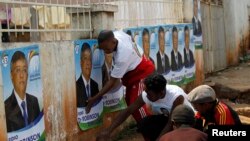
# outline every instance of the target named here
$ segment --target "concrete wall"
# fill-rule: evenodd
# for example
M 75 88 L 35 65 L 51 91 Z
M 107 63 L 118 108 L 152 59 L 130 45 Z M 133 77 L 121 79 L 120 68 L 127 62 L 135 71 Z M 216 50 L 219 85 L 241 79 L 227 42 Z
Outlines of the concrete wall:
M 187 23 L 191 23 L 192 22 L 193 14 L 193 0 L 183 0 L 183 14 L 184 22 Z
M 248 15 L 249 17 L 248 10 L 248 6 L 250 6 L 250 1 L 248 0 L 239 0 L 241 1 L 235 0 L 224 0 L 224 10 L 225 30 L 226 41 L 227 51 L 228 65 L 234 65 L 238 63 L 239 58 L 244 52 L 244 50 L 248 47 L 249 43 L 248 44 L 249 32 L 249 26 Z
M 74 68 L 74 50 L 72 42 L 59 42 L 57 43 L 39 43 L 40 51 L 41 66 L 43 91 L 43 99 L 45 123 L 47 132 L 46 136 L 48 140 L 60 140 L 65 139 L 67 135 L 71 135 L 76 134 L 78 130 L 76 118 L 76 102 Z M 3 96 L 1 89 L 0 107 L 0 123 L 1 127 L 5 127 L 4 102 L 2 98 Z M 9 44 L 2 44 L 0 50 L 8 49 L 30 45 L 33 43 L 24 44 L 20 44 L 13 43 Z M 1 128 L 0 140 L 6 140 L 6 132 L 5 128 Z M 2 82 L 1 83 L 1 88 L 3 87 Z
M 83 12 L 79 12 L 79 27 L 82 28 L 86 27 L 90 27 L 90 23 L 91 23 L 91 27 L 93 30 L 90 36 L 90 32 L 72 32 L 71 35 L 71 40 L 82 39 L 97 38 L 100 31 L 104 29 L 110 29 L 110 30 L 114 29 L 114 11 L 115 13 L 118 9 L 119 8 L 115 5 L 101 4 L 93 4 L 91 9 L 91 13 L 89 14 L 87 11 Z M 75 10 L 73 11 L 72 12 L 72 17 L 73 23 L 72 21 L 72 26 L 74 29 L 78 27 L 77 23 L 78 17 L 76 13 L 77 11 Z M 71 13 L 70 9 L 66 12 Z M 89 21 L 90 19 L 91 21 L 91 22 Z M 84 13 L 84 17 L 83 15 Z
M 134 27 L 145 26 L 156 25 L 174 23 L 182 23 L 183 21 L 183 9 L 182 11 L 183 4 L 183 0 L 117 0 L 111 3 L 118 5 L 119 10 L 115 14 L 114 16 L 115 20 L 115 28 L 120 29 L 124 28 L 125 27 Z
M 248 0 L 223 0 L 224 17 L 225 29 L 226 50 L 227 62 L 227 66 L 239 64 L 239 57 L 241 57 L 245 52 L 246 48 L 249 48 L 250 41 L 249 40 L 249 20 L 248 22 L 249 16 L 249 12 L 248 7 L 250 7 L 250 1 Z M 189 22 L 190 22 L 192 17 L 193 7 L 191 4 L 193 0 L 184 0 L 184 21 Z M 207 23 L 202 23 L 205 24 Z
M 248 47 L 249 43 L 248 44 L 249 34 L 249 26 L 248 15 L 249 17 L 248 10 L 248 6 L 250 6 L 250 1 L 248 0 L 224 0 L 224 15 L 226 34 L 225 32 L 226 38 L 226 43 L 228 50 L 227 59 L 228 57 L 228 65 L 234 65 L 238 63 L 239 57 L 243 54 L 245 49 Z
M 37 43 L 40 48 L 41 71 L 43 92 L 43 103 L 46 134 L 46 141 L 69 141 L 86 140 L 90 141 L 94 140 L 97 133 L 106 128 L 112 123 L 118 112 L 111 113 L 105 114 L 104 118 L 104 122 L 102 126 L 88 130 L 84 132 L 80 130 L 77 124 L 76 92 L 75 81 L 74 47 L 72 41 L 66 41 L 62 42 L 43 42 Z M 5 116 L 4 102 L 3 97 L 3 87 L 2 74 L 0 74 L 0 136 L 0 140 L 3 141 L 7 140 L 7 136 Z M 12 43 L 8 44 L 0 44 L 0 50 L 9 49 L 30 45 L 35 43 Z M 126 125 L 132 121 L 131 118 L 124 124 L 115 131 L 118 132 Z

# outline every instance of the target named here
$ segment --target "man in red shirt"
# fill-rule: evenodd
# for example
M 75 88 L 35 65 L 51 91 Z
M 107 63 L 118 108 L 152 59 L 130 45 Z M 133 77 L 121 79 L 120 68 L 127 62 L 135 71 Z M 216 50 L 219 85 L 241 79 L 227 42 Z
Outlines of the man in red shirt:
M 215 91 L 210 86 L 206 85 L 201 85 L 192 90 L 188 95 L 189 100 L 192 104 L 194 108 L 198 111 L 195 116 L 197 120 L 196 124 L 196 128 L 198 128 L 204 131 L 206 131 L 208 127 L 208 125 L 237 125 L 241 124 L 241 122 L 238 115 L 231 107 L 224 103 L 218 100 L 216 97 Z
M 142 52 L 140 52 L 134 43 L 129 35 L 122 31 L 116 31 L 114 32 L 110 30 L 105 30 L 99 33 L 98 39 L 99 49 L 101 49 L 107 54 L 113 53 L 113 64 L 111 72 L 109 81 L 105 85 L 98 94 L 91 98 L 89 98 L 87 107 L 86 112 L 88 113 L 93 103 L 99 99 L 110 90 L 115 87 L 117 82 L 120 82 L 120 78 L 124 86 L 126 86 L 126 95 L 125 99 L 128 106 L 132 104 L 142 92 L 144 90 L 143 79 L 155 71 L 154 64 L 149 60 L 141 56 Z M 145 105 L 135 112 L 133 116 L 137 122 L 148 115 L 150 115 Z

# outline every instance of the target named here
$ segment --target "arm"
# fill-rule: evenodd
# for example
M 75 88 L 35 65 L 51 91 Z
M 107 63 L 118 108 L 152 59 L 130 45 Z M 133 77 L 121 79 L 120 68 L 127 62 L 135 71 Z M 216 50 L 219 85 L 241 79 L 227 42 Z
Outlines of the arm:
M 118 78 L 110 77 L 110 80 L 108 81 L 107 82 L 102 89 L 101 89 L 97 95 L 92 98 L 99 99 L 100 98 L 108 92 L 113 88 L 114 88 L 114 86 L 118 85 L 116 84 L 120 82 L 120 79 Z
M 171 118 L 172 112 L 176 106 L 183 104 L 184 100 L 184 97 L 181 95 L 177 97 L 173 103 L 173 105 L 171 109 L 171 111 L 169 115 L 168 121 L 166 125 L 163 130 L 162 130 L 160 135 L 157 140 L 159 140 L 160 137 L 166 133 L 170 131 L 171 131 L 172 126 L 171 125 Z
M 144 105 L 145 103 L 142 98 L 142 95 L 140 95 L 134 103 L 127 108 L 121 112 L 120 113 L 114 120 L 114 121 L 109 128 L 103 130 L 97 137 L 97 141 L 104 139 L 108 139 L 109 138 L 111 133 L 121 124 L 133 113 L 138 109 Z
M 91 108 L 93 104 L 94 103 L 99 99 L 105 94 L 113 88 L 116 84 L 120 82 L 120 79 L 118 78 L 111 77 L 110 79 L 105 85 L 99 92 L 99 93 L 95 95 L 95 96 L 88 99 L 87 104 L 88 102 L 86 109 L 86 113 L 89 113 Z

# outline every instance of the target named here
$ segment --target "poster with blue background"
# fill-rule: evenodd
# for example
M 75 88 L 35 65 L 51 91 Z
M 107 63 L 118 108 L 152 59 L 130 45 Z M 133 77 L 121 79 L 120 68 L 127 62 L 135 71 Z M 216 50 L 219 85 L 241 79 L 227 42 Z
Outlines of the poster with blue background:
M 74 43 L 75 48 L 74 52 L 75 56 L 76 85 L 77 97 L 77 101 L 78 123 L 81 130 L 85 130 L 96 127 L 102 124 L 103 116 L 105 113 L 112 112 L 124 109 L 127 106 L 124 97 L 124 87 L 121 83 L 117 84 L 115 88 L 112 89 L 106 94 L 96 103 L 93 106 L 88 114 L 84 111 L 87 104 L 86 100 L 90 97 L 92 97 L 96 95 L 106 83 L 110 78 L 110 73 L 112 69 L 113 62 L 112 61 L 112 54 L 105 54 L 102 50 L 98 49 L 97 40 L 78 40 Z
M 88 113 L 84 112 L 87 105 L 87 101 L 89 97 L 93 97 L 94 96 L 98 93 L 102 86 L 102 80 L 100 76 L 101 72 L 101 67 L 103 63 L 104 57 L 102 50 L 101 52 L 97 47 L 97 41 L 95 40 L 78 40 L 76 41 L 75 42 L 75 48 L 74 52 L 75 56 L 76 85 L 77 103 L 77 119 L 79 126 L 81 130 L 85 130 L 96 127 L 102 124 L 103 120 L 103 100 L 101 99 L 96 102 L 91 109 L 92 110 Z
M 45 140 L 45 128 L 44 124 L 43 103 L 42 85 L 41 78 L 40 58 L 39 49 L 38 45 L 32 45 L 28 46 L 14 49 L 5 50 L 0 52 L 1 58 L 1 66 L 3 85 L 3 94 L 5 107 L 6 121 L 8 136 L 8 141 L 23 140 L 35 140 L 33 141 L 41 140 Z
M 189 83 L 195 79 L 195 69 L 194 50 L 195 52 L 194 44 L 194 40 L 192 24 L 187 23 L 183 24 L 162 25 L 156 26 L 150 26 L 130 28 L 124 29 L 127 34 L 131 35 L 132 39 L 139 45 L 137 47 L 141 49 L 143 55 L 154 63 L 156 70 L 159 74 L 163 74 L 170 84 L 175 84 L 180 85 Z
M 196 49 L 202 49 L 203 40 L 202 35 L 202 26 L 201 22 L 202 24 L 201 11 L 200 0 L 193 0 L 193 12 L 192 25 L 193 29 L 192 34 L 193 32 L 194 45 Z

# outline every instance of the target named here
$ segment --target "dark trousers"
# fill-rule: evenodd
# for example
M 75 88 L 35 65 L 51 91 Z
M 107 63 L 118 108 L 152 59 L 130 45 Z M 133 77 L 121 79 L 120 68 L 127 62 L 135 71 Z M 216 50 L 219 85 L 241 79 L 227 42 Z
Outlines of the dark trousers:
M 166 125 L 168 121 L 168 117 L 167 117 L 164 115 L 152 115 L 144 118 L 140 121 L 139 121 L 137 125 L 138 129 L 137 131 L 143 135 L 143 136 L 146 140 L 155 141 L 158 137 Z

